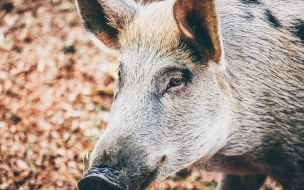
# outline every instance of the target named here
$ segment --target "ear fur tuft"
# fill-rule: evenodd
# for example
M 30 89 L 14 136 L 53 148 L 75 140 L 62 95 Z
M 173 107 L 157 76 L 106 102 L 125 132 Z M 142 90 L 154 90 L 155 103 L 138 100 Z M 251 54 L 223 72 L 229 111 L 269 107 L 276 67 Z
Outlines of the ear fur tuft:
M 219 22 L 216 9 L 215 0 L 177 0 L 174 5 L 173 12 L 175 20 L 178 26 L 182 36 L 190 40 L 195 44 L 200 47 L 204 56 L 216 63 L 220 64 L 222 55 L 222 46 Z
M 121 30 L 130 22 L 131 22 L 137 10 L 137 5 L 134 1 L 130 0 L 76 0 L 76 6 L 81 19 L 83 24 L 87 31 L 91 33 L 103 44 L 108 48 L 113 49 L 119 49 L 120 47 L 118 40 L 118 35 Z

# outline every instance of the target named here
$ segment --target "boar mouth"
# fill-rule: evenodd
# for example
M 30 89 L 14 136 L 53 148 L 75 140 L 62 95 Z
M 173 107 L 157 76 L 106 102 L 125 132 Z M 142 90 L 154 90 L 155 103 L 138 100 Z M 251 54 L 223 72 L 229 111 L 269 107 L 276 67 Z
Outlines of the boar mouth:
M 86 172 L 83 179 L 78 182 L 78 186 L 79 190 L 124 190 L 126 189 L 125 182 L 121 179 L 119 174 L 113 170 L 109 168 L 102 168 L 92 167 L 91 169 Z
M 142 183 L 139 188 L 140 190 L 144 190 L 145 189 L 156 179 L 157 175 L 157 169 L 156 169 L 150 173 Z

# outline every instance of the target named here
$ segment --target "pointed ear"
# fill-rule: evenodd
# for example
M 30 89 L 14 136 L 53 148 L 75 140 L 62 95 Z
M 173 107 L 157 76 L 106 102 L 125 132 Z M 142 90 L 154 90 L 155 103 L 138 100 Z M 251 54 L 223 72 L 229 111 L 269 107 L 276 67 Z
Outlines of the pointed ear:
M 183 37 L 189 40 L 201 49 L 201 50 L 205 57 L 206 55 L 208 60 L 212 60 L 216 63 L 220 63 L 221 58 L 222 54 L 222 46 L 220 30 L 218 17 L 215 4 L 215 0 L 176 0 L 173 10 L 174 17 L 176 22 Z
M 136 8 L 137 4 L 133 1 L 125 0 L 76 0 L 76 6 L 81 19 L 84 26 L 88 32 L 94 35 L 90 35 L 93 39 L 96 42 L 96 37 L 102 44 L 98 42 L 96 43 L 98 46 L 105 46 L 112 49 L 119 49 L 120 47 L 118 40 L 118 35 L 121 30 L 132 20 L 137 10 Z

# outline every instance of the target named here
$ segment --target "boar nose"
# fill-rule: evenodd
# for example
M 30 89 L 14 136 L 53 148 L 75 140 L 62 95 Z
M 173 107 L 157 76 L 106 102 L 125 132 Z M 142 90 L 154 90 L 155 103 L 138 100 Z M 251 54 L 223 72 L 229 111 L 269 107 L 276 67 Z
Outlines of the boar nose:
M 83 179 L 78 182 L 78 186 L 79 190 L 122 190 L 126 189 L 125 186 L 124 182 L 120 179 L 118 178 L 119 174 L 116 174 L 112 169 L 106 168 L 102 168 L 92 167 L 91 169 L 86 172 Z

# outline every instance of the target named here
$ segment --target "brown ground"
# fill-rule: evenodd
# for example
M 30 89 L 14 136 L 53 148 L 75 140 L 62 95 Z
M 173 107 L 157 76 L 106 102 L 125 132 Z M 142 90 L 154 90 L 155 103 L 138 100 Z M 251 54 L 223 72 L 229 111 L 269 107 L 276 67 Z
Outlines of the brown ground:
M 0 142 L 0 189 L 77 189 L 76 183 L 82 176 L 88 165 L 88 154 L 93 149 L 94 143 L 107 124 L 112 100 L 114 83 L 116 76 L 117 65 L 112 57 L 101 52 L 92 44 L 85 34 L 77 16 L 73 0 L 16 0 L 12 1 L 0 0 Z M 205 189 L 208 185 L 212 190 L 216 185 L 217 175 L 197 171 L 193 171 L 190 177 L 181 178 L 174 176 L 152 189 Z M 275 189 L 274 182 L 269 182 L 269 189 Z

